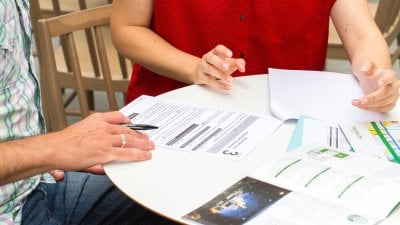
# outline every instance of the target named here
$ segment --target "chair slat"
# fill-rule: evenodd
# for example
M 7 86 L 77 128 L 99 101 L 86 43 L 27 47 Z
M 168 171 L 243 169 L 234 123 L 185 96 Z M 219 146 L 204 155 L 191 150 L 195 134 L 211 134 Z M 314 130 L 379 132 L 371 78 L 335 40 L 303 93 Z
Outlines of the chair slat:
M 115 93 L 112 86 L 112 81 L 109 64 L 107 56 L 106 49 L 104 44 L 104 40 L 102 35 L 101 26 L 95 26 L 94 28 L 95 38 L 97 46 L 97 50 L 101 67 L 102 69 L 103 78 L 105 83 L 105 85 L 109 91 L 107 93 L 109 104 L 111 110 L 118 110 L 118 107 L 116 98 Z
M 71 69 L 75 79 L 76 85 L 76 89 L 79 101 L 81 111 L 83 116 L 86 117 L 89 115 L 89 110 L 87 98 L 82 78 L 82 75 L 79 63 L 79 59 L 77 54 L 76 47 L 73 35 L 73 33 L 70 33 L 66 34 L 66 43 L 68 55 L 70 57 L 69 59 L 71 63 Z
M 109 23 L 111 12 L 111 7 L 108 5 L 105 6 L 97 7 L 95 11 L 88 9 L 67 14 L 56 17 L 50 18 L 49 17 L 48 21 L 52 37 L 53 36 L 57 36 L 74 31 L 79 30 L 85 29 L 93 26 L 97 26 L 106 24 L 110 24 Z M 79 14 L 79 16 L 76 15 Z

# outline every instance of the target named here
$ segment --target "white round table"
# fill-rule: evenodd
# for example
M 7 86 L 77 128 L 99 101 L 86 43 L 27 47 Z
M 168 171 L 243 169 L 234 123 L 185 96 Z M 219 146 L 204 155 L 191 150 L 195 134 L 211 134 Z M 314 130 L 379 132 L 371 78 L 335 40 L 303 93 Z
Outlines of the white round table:
M 196 154 L 164 149 L 157 147 L 153 152 L 153 159 L 143 162 L 115 162 L 104 165 L 106 173 L 115 185 L 128 196 L 140 204 L 159 214 L 177 221 L 188 224 L 181 217 L 202 205 L 242 178 L 251 174 L 268 159 L 273 158 L 280 154 L 285 153 L 295 125 L 294 121 L 287 121 L 281 127 L 268 137 L 253 151 L 240 162 Z M 232 90 L 228 91 L 223 91 L 197 85 L 192 85 L 160 95 L 160 98 L 204 105 L 216 108 L 223 108 L 228 110 L 260 115 L 271 115 L 269 107 L 269 101 L 268 79 L 266 75 L 257 75 L 236 78 Z M 382 223 L 384 225 L 397 224 L 396 219 L 400 219 L 400 213 L 397 212 Z

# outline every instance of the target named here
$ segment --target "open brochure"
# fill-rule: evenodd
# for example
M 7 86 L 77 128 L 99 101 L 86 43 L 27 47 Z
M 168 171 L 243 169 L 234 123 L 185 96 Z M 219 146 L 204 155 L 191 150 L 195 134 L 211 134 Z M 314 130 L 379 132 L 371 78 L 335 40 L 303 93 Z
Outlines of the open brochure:
M 388 216 L 400 201 L 400 165 L 363 155 L 341 151 L 333 148 L 314 146 L 304 146 L 285 154 L 280 158 L 266 162 L 250 177 L 246 177 L 234 184 L 216 197 L 202 206 L 182 217 L 198 224 L 215 225 L 264 224 L 301 225 L 305 224 L 314 225 L 334 225 L 377 224 Z
M 318 144 L 335 148 L 346 151 L 354 151 L 349 143 L 346 138 L 339 125 L 335 123 L 331 123 L 307 117 L 301 116 L 297 122 L 295 129 L 293 133 L 288 147 L 288 151 L 290 151 L 304 145 L 311 144 Z
M 357 122 L 336 124 L 301 116 L 298 121 L 290 142 L 288 148 L 288 152 L 303 145 L 310 144 L 318 144 L 332 147 L 347 151 L 351 151 L 388 161 L 398 163 L 400 163 L 400 121 L 387 121 L 365 122 Z
M 157 146 L 192 153 L 196 153 L 238 161 L 242 159 L 267 137 L 275 131 L 283 122 L 271 116 L 261 116 L 229 111 L 222 109 L 217 109 L 199 105 L 191 105 L 186 103 L 174 101 L 169 101 L 158 98 L 143 95 L 136 99 L 120 110 L 125 115 L 132 119 L 132 122 L 138 124 L 151 124 L 160 128 L 146 132 Z
M 355 151 L 392 162 L 400 163 L 400 121 L 377 121 L 375 122 L 362 122 L 347 124 L 342 124 L 340 125 L 347 139 L 351 144 Z
M 395 120 L 400 120 L 399 107 L 388 113 L 378 113 L 362 110 L 352 105 L 352 100 L 361 98 L 364 95 L 358 82 L 353 75 L 347 74 L 319 71 L 287 70 L 275 69 L 269 68 L 269 86 L 271 101 L 271 111 L 274 116 L 284 121 L 290 119 L 297 119 L 302 115 L 330 122 L 340 123 L 341 122 L 366 121 Z

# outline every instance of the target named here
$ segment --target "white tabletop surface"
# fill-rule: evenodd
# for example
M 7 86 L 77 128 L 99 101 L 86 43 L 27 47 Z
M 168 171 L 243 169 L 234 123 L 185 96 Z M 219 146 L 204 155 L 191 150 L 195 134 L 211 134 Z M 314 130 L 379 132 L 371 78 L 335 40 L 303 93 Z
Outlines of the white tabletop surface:
M 252 152 L 240 162 L 208 156 L 177 151 L 169 149 L 156 148 L 151 160 L 143 162 L 114 162 L 104 166 L 107 174 L 116 186 L 132 199 L 146 207 L 164 216 L 183 223 L 189 222 L 181 220 L 182 216 L 197 208 L 245 176 L 250 175 L 262 164 L 268 159 L 273 158 L 281 154 L 285 153 L 295 125 L 295 121 L 287 121 L 274 133 L 268 137 Z M 202 86 L 192 85 L 160 95 L 159 98 L 198 104 L 235 111 L 244 112 L 259 115 L 270 115 L 269 102 L 268 79 L 266 75 L 257 75 L 236 78 L 232 90 L 228 91 L 222 91 Z M 380 224 L 382 225 L 399 224 L 400 218 L 400 209 Z

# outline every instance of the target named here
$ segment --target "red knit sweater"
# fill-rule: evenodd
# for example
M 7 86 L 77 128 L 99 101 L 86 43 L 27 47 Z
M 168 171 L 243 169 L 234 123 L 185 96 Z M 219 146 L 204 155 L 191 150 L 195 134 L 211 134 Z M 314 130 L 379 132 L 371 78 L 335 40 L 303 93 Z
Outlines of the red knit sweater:
M 336 0 L 220 0 L 216 1 L 204 0 L 154 0 L 154 10 L 151 28 L 163 38 L 177 48 L 199 57 L 203 55 L 219 44 L 223 44 L 233 51 L 233 57 L 243 57 L 246 62 L 246 74 L 237 72 L 232 75 L 237 76 L 268 73 L 268 67 L 290 69 L 323 70 L 325 65 L 330 10 Z M 186 85 L 185 84 L 156 74 L 137 64 L 134 67 L 130 84 L 128 88 L 127 97 L 127 103 L 143 94 L 154 96 Z

